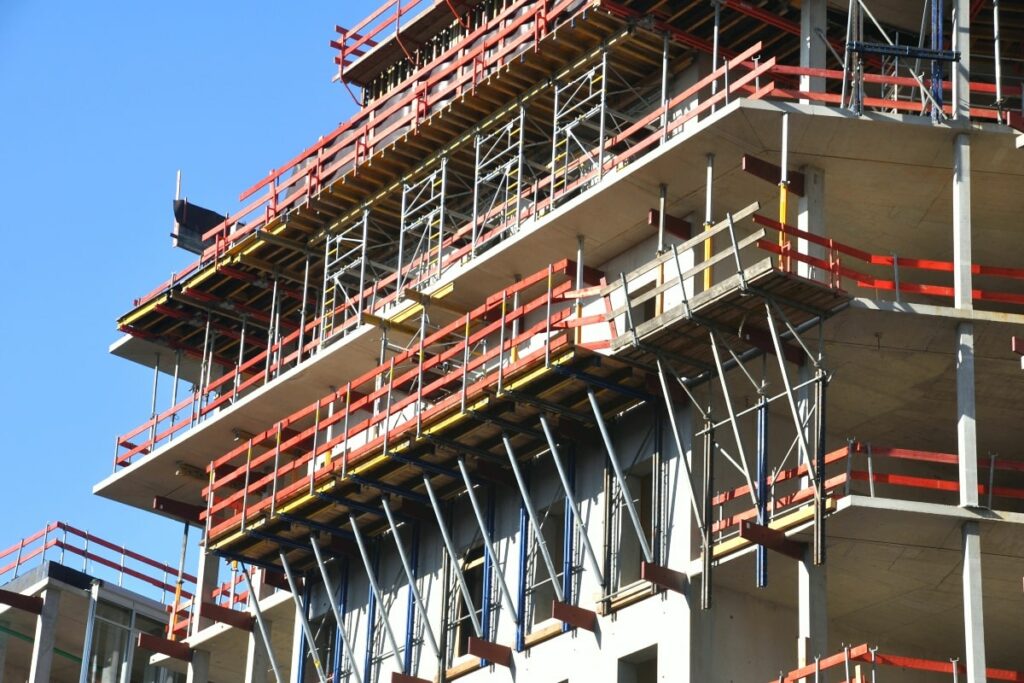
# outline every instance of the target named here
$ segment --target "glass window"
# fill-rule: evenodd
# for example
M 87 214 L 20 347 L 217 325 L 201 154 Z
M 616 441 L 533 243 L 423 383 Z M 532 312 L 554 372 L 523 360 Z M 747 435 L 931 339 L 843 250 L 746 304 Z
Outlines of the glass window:
M 88 661 L 87 680 L 91 683 L 120 683 L 127 672 L 131 632 L 130 627 L 132 616 L 131 610 L 101 601 L 97 605 L 91 646 Z

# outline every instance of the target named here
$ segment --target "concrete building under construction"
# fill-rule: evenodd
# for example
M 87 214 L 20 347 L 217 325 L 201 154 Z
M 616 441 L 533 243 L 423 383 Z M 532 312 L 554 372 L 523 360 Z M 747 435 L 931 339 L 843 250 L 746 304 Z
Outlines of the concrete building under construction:
M 1024 452 L 1020 447 L 1024 316 L 1023 4 L 1004 0 L 389 0 L 352 29 L 337 28 L 337 81 L 357 100 L 358 113 L 242 193 L 242 206 L 227 216 L 177 198 L 175 242 L 198 260 L 132 304 L 111 353 L 153 369 L 152 404 L 136 409 L 146 421 L 117 438 L 112 471 L 94 493 L 177 520 L 201 535 L 199 567 L 164 567 L 164 628 L 118 645 L 147 665 L 38 675 L 55 642 L 40 636 L 64 618 L 22 579 L 0 595 L 37 637 L 18 646 L 33 660 L 31 681 L 476 681 L 587 682 L 1024 681 Z M 5 683 L 22 669 L 7 655 Z

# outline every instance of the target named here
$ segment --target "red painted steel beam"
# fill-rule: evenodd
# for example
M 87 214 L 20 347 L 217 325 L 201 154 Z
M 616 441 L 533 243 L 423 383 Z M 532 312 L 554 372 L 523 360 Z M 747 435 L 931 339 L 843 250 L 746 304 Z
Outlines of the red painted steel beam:
M 552 610 L 553 617 L 574 628 L 579 628 L 593 632 L 596 632 L 597 622 L 597 616 L 596 612 L 561 602 L 553 599 Z
M 201 525 L 200 515 L 205 509 L 205 507 L 186 503 L 161 496 L 155 496 L 153 500 L 153 510 L 175 517 L 181 520 L 197 526 Z
M 745 325 L 739 335 L 748 343 L 767 353 L 774 353 L 774 344 L 769 333 L 759 329 L 752 325 Z M 807 361 L 804 352 L 799 348 L 790 343 L 782 342 L 782 348 L 783 354 L 786 360 L 796 365 L 801 366 Z
M 185 642 L 178 642 L 162 638 L 146 633 L 138 633 L 137 646 L 140 648 L 162 654 L 178 660 L 188 662 L 192 661 L 193 655 L 191 648 Z
M 203 601 L 200 605 L 199 615 L 208 619 L 247 631 L 252 633 L 256 619 L 253 615 L 219 606 L 217 604 Z
M 512 652 L 511 648 L 500 644 L 470 636 L 468 640 L 468 653 L 472 655 L 507 668 L 511 668 L 512 658 Z
M 397 672 L 392 672 L 391 679 L 391 683 L 432 683 L 432 681 Z
M 761 545 L 769 549 L 797 560 L 802 560 L 806 554 L 807 544 L 790 540 L 786 536 L 784 532 L 746 520 L 741 520 L 739 524 L 739 536 L 758 545 Z
M 666 213 L 665 218 L 665 231 L 685 241 L 692 236 L 692 227 L 689 222 Z M 648 213 L 648 225 L 657 227 L 659 225 L 660 217 L 660 212 L 655 209 L 650 209 Z
M 265 584 L 280 590 L 286 590 L 290 591 L 290 588 L 284 573 L 275 571 L 263 570 L 263 577 L 262 579 Z M 297 577 L 297 580 L 301 581 L 301 577 Z
M 14 592 L 0 589 L 0 604 L 5 604 L 15 609 L 37 615 L 41 615 L 43 604 L 43 599 L 39 597 L 29 596 L 24 595 Z
M 644 561 L 641 564 L 641 578 L 654 584 L 662 588 L 676 592 L 685 595 L 689 582 L 688 578 L 686 574 L 660 565 Z
M 748 154 L 744 154 L 741 159 L 741 170 L 773 184 L 778 184 L 781 179 L 781 167 Z M 789 191 L 803 198 L 805 187 L 805 177 L 802 172 L 789 170 Z

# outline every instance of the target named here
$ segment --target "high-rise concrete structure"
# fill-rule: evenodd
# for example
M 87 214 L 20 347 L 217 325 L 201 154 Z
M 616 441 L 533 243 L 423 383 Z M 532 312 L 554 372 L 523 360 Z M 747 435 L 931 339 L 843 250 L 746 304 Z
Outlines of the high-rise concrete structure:
M 1016 2 L 954 1 L 392 0 L 336 39 L 338 80 L 359 102 L 357 114 L 242 194 L 243 207 L 226 217 L 177 201 L 177 244 L 198 254 L 198 262 L 142 298 L 121 319 L 113 353 L 155 369 L 149 419 L 117 440 L 114 470 L 95 493 L 200 527 L 203 551 L 193 600 L 175 600 L 156 662 L 194 681 L 569 681 L 1024 680 L 1024 468 L 1019 435 L 1024 378 L 1010 341 L 1024 323 L 1024 258 L 1019 245 L 1024 202 L 1020 73 L 1024 15 Z

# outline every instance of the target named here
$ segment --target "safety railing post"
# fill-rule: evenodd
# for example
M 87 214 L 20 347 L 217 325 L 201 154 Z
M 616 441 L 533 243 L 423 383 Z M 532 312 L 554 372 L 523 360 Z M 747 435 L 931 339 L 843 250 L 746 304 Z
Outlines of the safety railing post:
M 311 458 L 309 468 L 309 495 L 313 495 L 315 484 L 315 475 L 318 465 L 319 429 L 321 410 L 321 401 L 318 399 L 314 413 L 314 424 L 313 429 Z M 329 455 L 325 455 L 325 460 L 324 465 L 328 465 Z
M 342 473 L 342 478 L 347 477 L 348 458 L 350 449 L 349 440 L 349 428 L 350 422 L 352 385 L 350 380 L 346 387 L 346 400 L 343 427 L 344 432 L 343 436 Z
M 470 359 L 470 315 L 468 312 L 465 318 L 463 348 L 462 378 L 461 395 L 461 403 L 460 407 L 462 413 L 466 411 L 468 382 L 468 367 Z
M 666 31 L 663 35 L 662 58 L 661 106 L 662 111 L 660 119 L 661 133 L 661 144 L 664 144 L 667 140 L 669 118 L 668 95 L 669 57 L 670 42 L 669 35 Z
M 895 252 L 892 252 L 894 280 L 894 291 L 896 304 L 901 302 L 898 256 Z
M 608 52 L 606 47 L 602 51 L 601 74 L 600 109 L 598 161 L 598 181 L 603 180 L 605 162 L 607 105 L 607 97 L 608 89 L 607 72 Z
M 503 289 L 502 293 L 500 325 L 499 332 L 498 361 L 497 394 L 501 395 L 503 390 L 504 372 L 504 351 L 506 335 L 505 333 L 507 321 L 507 290 Z
M 845 475 L 844 494 L 849 496 L 851 488 L 852 468 L 852 462 L 854 450 L 854 440 L 850 437 L 847 441 L 846 470 Z
M 873 469 L 873 460 L 872 445 L 869 441 L 866 446 L 866 456 L 868 472 L 869 494 L 870 497 L 875 497 L 875 481 Z
M 991 510 L 993 505 L 994 480 L 997 454 L 993 453 L 989 453 L 989 468 L 987 506 Z
M 545 367 L 550 369 L 551 363 L 551 348 L 552 326 L 553 290 L 553 266 L 549 263 L 546 283 L 545 340 Z M 577 268 L 582 268 L 582 264 L 577 264 Z
M 387 390 L 385 411 L 382 423 L 383 434 L 383 452 L 386 457 L 388 453 L 391 417 L 393 394 L 394 373 L 395 359 L 393 355 L 390 360 L 387 380 L 388 384 Z
M 154 373 L 153 377 L 151 403 L 151 418 L 152 422 L 149 441 L 151 445 L 151 450 L 155 450 L 159 416 L 157 404 L 159 372 L 160 354 L 156 352 L 155 356 Z
M 251 474 L 251 464 L 253 448 L 252 437 L 248 441 L 244 478 L 241 517 L 241 530 L 246 531 L 246 520 L 250 478 Z
M 18 553 L 17 551 L 14 567 L 14 577 L 12 578 L 17 578 L 21 562 L 21 559 L 25 543 L 24 538 L 19 541 Z
M 423 374 L 424 355 L 425 351 L 424 346 L 426 327 L 426 309 L 424 308 L 421 314 L 421 321 L 419 333 L 417 373 L 416 426 L 416 434 L 418 438 L 422 433 L 423 393 L 424 372 Z
M 272 519 L 276 513 L 276 503 L 278 487 L 278 476 L 280 464 L 280 459 L 281 445 L 283 434 L 282 423 L 279 421 L 276 426 L 275 445 L 274 458 L 272 468 L 272 475 L 270 513 Z M 249 454 L 247 458 L 246 469 L 246 494 L 248 490 L 248 483 L 249 471 L 252 449 L 250 440 Z

